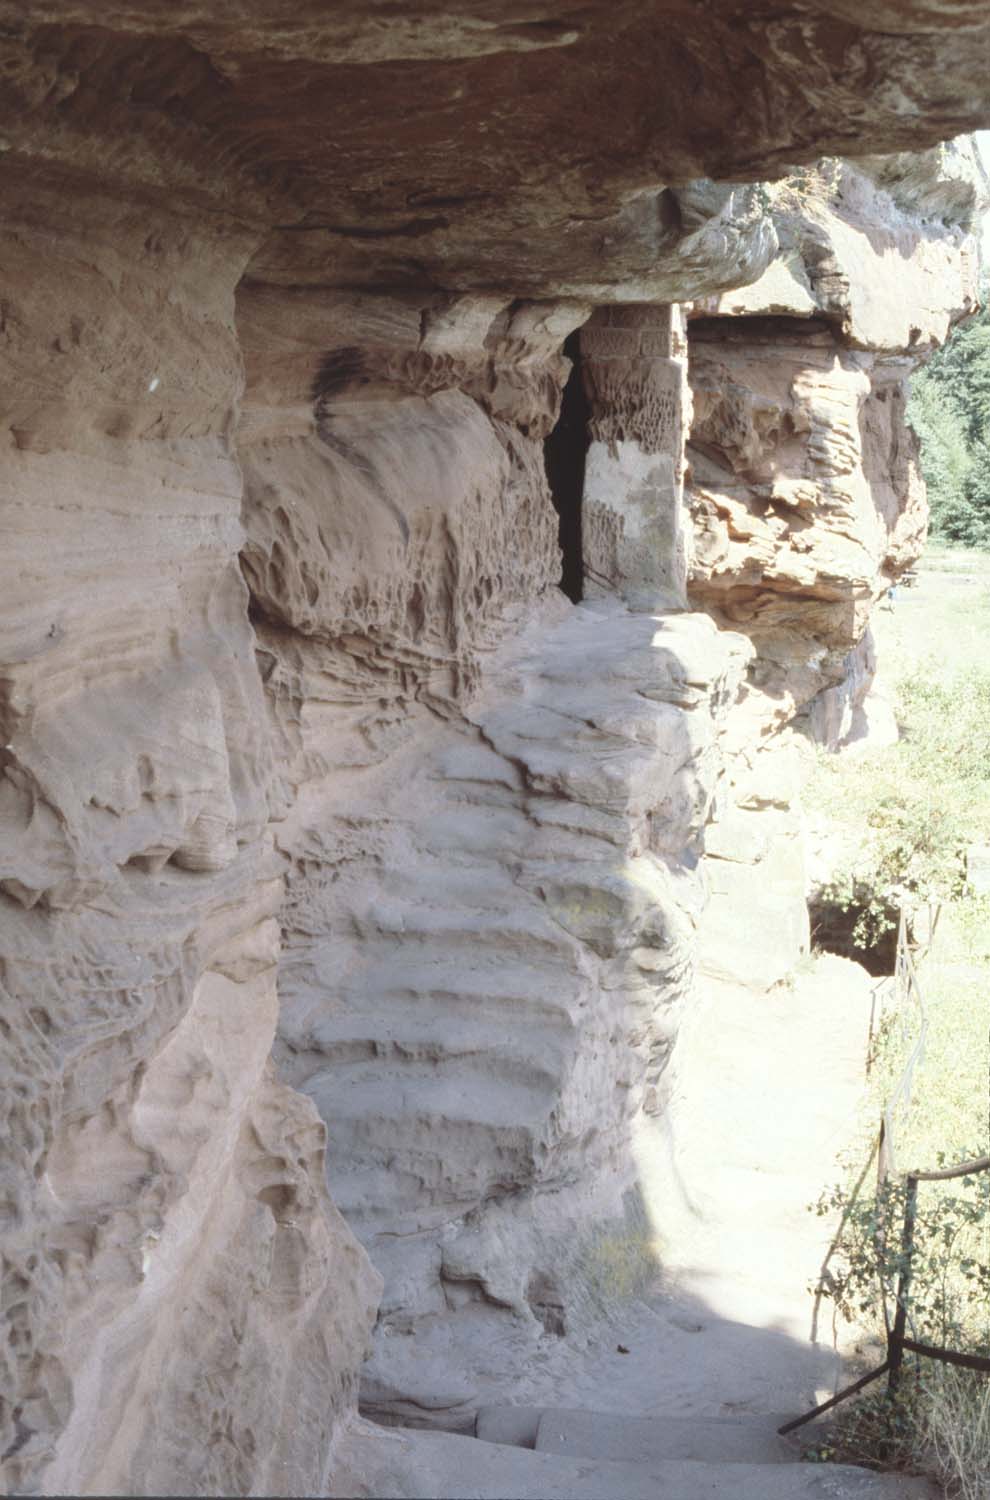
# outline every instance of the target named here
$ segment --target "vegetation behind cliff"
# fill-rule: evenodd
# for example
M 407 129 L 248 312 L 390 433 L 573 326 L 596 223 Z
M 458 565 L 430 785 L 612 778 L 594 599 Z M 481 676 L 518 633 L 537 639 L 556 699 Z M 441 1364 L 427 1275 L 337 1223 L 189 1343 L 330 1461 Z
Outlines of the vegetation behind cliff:
M 977 317 L 958 330 L 913 381 L 908 416 L 920 440 L 922 468 L 928 489 L 933 535 L 941 541 L 990 549 L 990 309 L 985 305 Z

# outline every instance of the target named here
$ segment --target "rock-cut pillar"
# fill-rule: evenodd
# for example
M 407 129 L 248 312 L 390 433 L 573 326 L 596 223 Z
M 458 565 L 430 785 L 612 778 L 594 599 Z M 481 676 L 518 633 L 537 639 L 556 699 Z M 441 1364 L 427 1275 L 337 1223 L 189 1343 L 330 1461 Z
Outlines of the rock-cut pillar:
M 624 305 L 599 309 L 581 331 L 582 371 L 590 412 L 582 517 L 582 535 L 586 593 L 619 593 L 635 608 L 652 610 L 686 607 L 686 546 L 683 513 L 684 448 L 691 415 L 687 368 L 687 343 L 683 313 L 678 305 Z

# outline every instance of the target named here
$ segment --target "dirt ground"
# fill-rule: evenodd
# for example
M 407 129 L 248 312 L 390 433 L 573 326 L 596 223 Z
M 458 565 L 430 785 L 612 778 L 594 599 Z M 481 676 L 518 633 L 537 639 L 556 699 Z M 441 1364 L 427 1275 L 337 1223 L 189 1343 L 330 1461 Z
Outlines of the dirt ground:
M 762 996 L 726 985 L 709 985 L 678 1042 L 677 1090 L 668 1113 L 663 1148 L 642 1159 L 645 1196 L 654 1207 L 665 1269 L 651 1292 L 617 1317 L 583 1358 L 547 1356 L 513 1395 L 513 1401 L 577 1406 L 632 1415 L 726 1416 L 743 1412 L 797 1414 L 831 1395 L 844 1376 L 827 1304 L 817 1316 L 808 1285 L 815 1280 L 830 1238 L 829 1224 L 808 1211 L 808 1205 L 837 1179 L 836 1156 L 852 1141 L 863 1091 L 872 981 L 859 966 L 827 953 L 809 961 L 793 981 Z

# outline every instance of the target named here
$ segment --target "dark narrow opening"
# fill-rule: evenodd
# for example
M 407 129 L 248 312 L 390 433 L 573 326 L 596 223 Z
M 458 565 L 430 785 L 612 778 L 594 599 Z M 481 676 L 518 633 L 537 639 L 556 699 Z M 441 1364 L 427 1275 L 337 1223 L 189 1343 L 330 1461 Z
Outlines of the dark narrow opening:
M 576 604 L 583 595 L 582 519 L 581 514 L 588 435 L 589 406 L 584 391 L 580 362 L 580 332 L 575 330 L 564 343 L 564 353 L 573 363 L 563 393 L 559 420 L 544 444 L 546 474 L 559 520 L 558 536 L 562 554 L 561 590 Z
M 883 922 L 878 922 L 876 912 L 871 916 L 864 904 L 854 901 L 847 906 L 819 899 L 809 904 L 812 941 L 817 948 L 857 961 L 874 977 L 890 976 L 895 970 L 899 913 L 894 906 L 883 911 Z

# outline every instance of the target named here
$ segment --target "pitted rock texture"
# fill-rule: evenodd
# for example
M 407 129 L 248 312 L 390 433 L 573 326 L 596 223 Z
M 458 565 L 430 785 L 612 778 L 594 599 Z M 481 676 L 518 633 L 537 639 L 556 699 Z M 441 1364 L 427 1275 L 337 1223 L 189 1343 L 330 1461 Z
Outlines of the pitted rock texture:
M 701 615 L 658 620 L 609 602 L 538 618 L 490 662 L 485 688 L 459 724 L 421 733 L 386 766 L 310 784 L 277 837 L 291 859 L 278 1062 L 285 1077 L 314 1098 L 335 1143 L 328 1174 L 334 1198 L 386 1276 L 376 1357 L 365 1377 L 365 1404 L 416 1420 L 468 1426 L 485 1390 L 548 1335 L 562 1335 L 596 1295 L 596 1248 L 609 1233 L 621 1242 L 646 1233 L 631 1137 L 636 1119 L 661 1108 L 661 1079 L 690 982 L 703 890 L 697 856 L 721 766 L 718 731 L 735 698 L 747 648 Z
M 582 561 L 587 592 L 617 593 L 638 607 L 660 609 L 686 605 L 686 544 L 683 500 L 684 446 L 692 415 L 683 309 L 668 305 L 602 308 L 587 321 L 580 333 L 581 376 L 588 406 L 587 447 L 581 515 Z
M 807 935 L 807 918 L 798 894 L 806 882 L 799 803 L 801 746 L 788 727 L 796 718 L 812 738 L 834 750 L 872 735 L 877 743 L 897 733 L 881 696 L 869 703 L 876 670 L 868 623 L 872 608 L 922 550 L 928 514 L 914 437 L 905 421 L 908 378 L 918 364 L 977 303 L 977 248 L 972 231 L 988 195 L 985 173 L 965 140 L 906 162 L 899 157 L 857 165 L 830 159 L 803 170 L 770 189 L 781 253 L 758 283 L 695 307 L 688 326 L 693 419 L 688 442 L 687 500 L 691 513 L 688 598 L 749 638 L 755 650 L 740 711 L 741 735 L 720 820 L 706 839 L 711 889 L 700 945 L 702 967 L 716 977 L 759 985 L 786 975 Z M 756 955 L 748 934 L 766 934 Z
M 560 572 L 556 519 L 545 473 L 542 440 L 556 420 L 568 363 L 559 352 L 566 336 L 588 309 L 468 298 L 329 296 L 245 286 L 237 299 L 248 374 L 237 441 L 244 479 L 244 573 L 251 591 L 261 670 L 272 711 L 281 804 L 290 807 L 297 787 L 310 776 L 384 759 L 408 740 L 412 726 L 458 714 L 480 687 L 484 657 L 529 607 L 555 591 Z
M 328 1198 L 322 1170 L 330 1122 L 329 1177 L 388 1279 L 366 1394 L 379 1410 L 456 1423 L 534 1347 L 590 1323 L 612 1255 L 648 1241 L 635 1170 L 636 1131 L 664 1101 L 663 1068 L 696 965 L 718 968 L 731 865 L 740 849 L 791 849 L 785 787 L 757 748 L 849 661 L 876 590 L 915 546 L 921 525 L 892 386 L 964 307 L 966 189 L 943 172 L 935 224 L 904 152 L 985 120 L 986 7 L 944 0 L 776 5 L 768 15 L 736 0 L 566 5 L 468 0 L 453 14 L 417 3 L 229 5 L 0 1 L 4 602 L 0 711 L 0 987 L 5 1054 L 0 1443 L 4 1485 L 19 1492 L 312 1494 L 322 1490 L 335 1432 L 352 1409 L 382 1280 Z M 704 481 L 692 611 L 658 619 L 619 506 L 612 510 L 602 597 L 573 609 L 558 596 L 558 530 L 542 454 L 568 371 L 562 343 L 603 304 L 665 305 L 734 291 L 807 242 L 806 303 L 759 297 L 750 312 L 800 320 L 786 391 L 735 335 L 719 350 L 714 392 L 699 385 L 698 441 L 717 470 Z M 666 556 L 646 583 L 681 588 L 690 550 L 679 500 L 689 399 L 671 336 L 596 414 L 602 446 L 642 481 L 636 506 Z M 753 180 L 843 148 L 899 153 L 857 181 L 856 218 L 807 230 Z M 883 335 L 846 273 L 847 249 L 860 232 L 909 268 L 917 318 Z M 761 456 L 769 443 L 791 499 L 768 521 Z M 282 1003 L 279 1065 L 318 1102 L 324 1121 L 269 1063 Z M 789 906 L 776 966 L 803 941 Z M 700 310 L 721 326 L 743 308 L 713 303 Z M 927 291 L 934 274 L 953 289 L 944 306 Z
M 93 195 L 54 236 L 63 206 L 34 180 L 16 200 L 7 179 L 4 407 L 10 425 L 2 472 L 5 575 L 0 751 L 0 1029 L 4 1038 L 3 1305 L 6 1324 L 0 1395 L 4 1484 L 20 1492 L 177 1493 L 305 1492 L 321 1485 L 334 1415 L 350 1405 L 377 1288 L 376 1276 L 328 1200 L 323 1175 L 325 1129 L 309 1104 L 273 1077 L 268 1062 L 276 1019 L 281 880 L 267 827 L 272 755 L 239 561 L 241 478 L 229 437 L 242 374 L 233 318 L 233 286 L 248 252 L 244 238 Z M 311 1414 L 290 1432 L 282 1414 L 291 1405 Z
M 862 641 L 872 605 L 920 551 L 927 521 L 914 439 L 904 418 L 908 378 L 924 354 L 977 304 L 977 246 L 971 229 L 988 194 L 985 174 L 965 141 L 918 159 L 911 174 L 899 158 L 858 167 L 830 160 L 796 174 L 771 190 L 781 246 L 779 259 L 756 285 L 696 307 L 689 328 L 694 414 L 688 449 L 694 548 L 689 567 L 689 596 L 757 642 L 764 687 L 773 687 L 787 714 L 844 679 L 847 655 Z M 810 636 L 821 646 L 814 661 L 806 646 Z M 800 643 L 792 661 L 788 641 Z
M 886 359 L 838 348 L 827 325 L 812 320 L 699 320 L 692 335 L 695 420 L 691 431 L 691 500 L 695 537 L 689 584 L 692 596 L 717 609 L 726 621 L 766 636 L 786 636 L 801 609 L 803 627 L 827 648 L 845 654 L 862 636 L 872 602 L 917 553 L 925 525 L 924 497 L 904 416 L 908 359 Z

